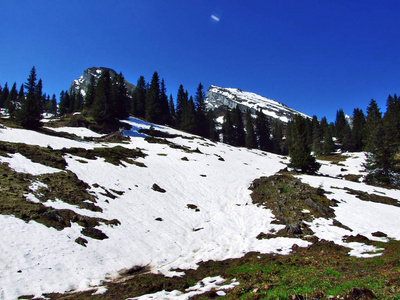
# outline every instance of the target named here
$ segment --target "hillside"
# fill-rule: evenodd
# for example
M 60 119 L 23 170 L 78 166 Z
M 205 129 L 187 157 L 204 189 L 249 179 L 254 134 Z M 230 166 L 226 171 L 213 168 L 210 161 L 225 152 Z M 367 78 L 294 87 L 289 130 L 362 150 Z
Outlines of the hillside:
M 131 118 L 126 121 L 133 128 L 122 131 L 126 139 L 112 144 L 86 128 L 52 127 L 51 122 L 40 132 L 0 126 L 1 193 L 3 199 L 0 208 L 0 299 L 15 299 L 20 296 L 40 297 L 44 294 L 96 290 L 98 294 L 107 293 L 106 282 L 141 271 L 149 271 L 170 276 L 183 274 L 187 268 L 197 268 L 201 262 L 243 257 L 247 253 L 288 255 L 298 247 L 306 249 L 324 239 L 345 247 L 343 251 L 351 257 L 380 257 L 387 242 L 400 239 L 400 191 L 369 186 L 361 182 L 364 153 L 348 153 L 338 161 L 324 160 L 318 176 L 278 173 L 290 162 L 288 158 L 254 149 L 238 148 L 191 135 L 166 127 Z M 203 290 L 198 287 L 186 292 L 191 295 L 222 286 L 224 278 L 204 279 Z M 231 280 L 228 288 L 241 289 L 240 280 Z M 279 177 L 269 185 L 268 180 L 273 174 Z M 299 202 L 297 196 L 309 195 Z M 174 296 L 160 290 L 161 295 Z M 276 184 L 282 179 L 282 185 Z

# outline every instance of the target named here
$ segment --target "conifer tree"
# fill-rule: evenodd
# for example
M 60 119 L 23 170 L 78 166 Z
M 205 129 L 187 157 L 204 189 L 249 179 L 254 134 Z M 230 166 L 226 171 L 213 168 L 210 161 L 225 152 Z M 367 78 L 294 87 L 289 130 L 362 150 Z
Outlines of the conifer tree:
M 353 111 L 353 117 L 352 128 L 351 133 L 353 138 L 354 144 L 354 151 L 362 151 L 363 147 L 363 142 L 365 138 L 365 116 L 362 110 L 356 107 Z
M 382 115 L 376 101 L 372 98 L 367 108 L 367 113 L 365 127 L 365 140 L 364 144 L 365 146 L 365 150 L 369 152 L 372 152 L 373 148 L 373 139 L 374 131 L 379 127 L 377 126 L 381 124 L 382 119 Z
M 140 76 L 137 82 L 137 85 L 133 95 L 133 98 L 131 108 L 131 114 L 135 116 L 143 119 L 145 118 L 146 110 L 146 90 L 147 92 L 146 84 L 145 80 L 143 76 Z
M 313 151 L 315 156 L 319 156 L 322 155 L 323 150 L 322 147 L 323 133 L 318 120 L 316 116 L 314 115 L 312 120 L 313 128 L 313 134 L 312 151 Z
M 54 93 L 51 99 L 51 103 L 49 112 L 55 115 L 57 114 L 57 103 L 56 96 Z
M 260 150 L 267 151 L 271 151 L 272 149 L 271 144 L 269 123 L 267 119 L 263 113 L 261 109 L 257 112 L 256 122 L 255 128 L 256 126 L 256 134 Z
M 171 125 L 172 123 L 172 119 L 169 106 L 168 97 L 166 93 L 166 88 L 165 84 L 164 79 L 161 80 L 160 93 L 160 118 L 162 123 L 164 124 Z
M 112 98 L 113 116 L 118 119 L 125 119 L 129 117 L 129 102 L 128 93 L 126 85 L 124 76 L 120 73 L 113 78 L 112 83 Z
M 243 118 L 241 110 L 240 110 L 238 104 L 235 109 L 234 107 L 233 114 L 234 136 L 234 143 L 233 145 L 240 147 L 244 147 L 246 143 L 245 133 L 244 129 Z
M 386 112 L 383 117 L 383 124 L 385 128 L 387 135 L 388 141 L 393 147 L 398 148 L 400 145 L 400 100 L 396 94 L 393 96 L 389 95 L 386 106 L 387 106 Z
M 208 126 L 208 133 L 207 137 L 212 140 L 216 141 L 219 140 L 218 135 L 216 130 L 215 119 L 214 114 L 212 110 L 208 110 L 207 114 Z
M 25 83 L 25 87 L 27 90 L 26 96 L 21 103 L 21 106 L 18 110 L 16 115 L 17 119 L 23 127 L 32 129 L 36 129 L 41 126 L 41 97 L 41 85 L 37 87 L 36 78 L 36 72 L 35 67 L 33 67 L 28 78 L 27 82 Z
M 249 109 L 247 109 L 246 114 L 246 120 L 245 124 L 246 134 L 245 146 L 248 148 L 257 148 L 257 141 L 254 128 L 253 119 L 251 115 L 251 113 Z
M 179 129 L 180 127 L 181 129 L 182 117 L 182 113 L 185 108 L 186 108 L 188 99 L 186 97 L 183 87 L 183 85 L 181 84 L 178 89 L 178 91 L 176 101 L 176 123 Z
M 95 79 L 93 75 L 91 75 L 88 86 L 87 87 L 85 95 L 84 104 L 84 112 L 89 112 L 93 104 L 95 96 L 96 86 Z
M 171 118 L 171 125 L 174 126 L 176 125 L 176 115 L 175 108 L 173 100 L 173 98 L 172 94 L 170 94 L 169 99 L 169 110 Z
M 274 123 L 272 129 L 271 134 L 272 132 L 272 152 L 278 154 L 284 154 L 282 150 L 281 145 L 283 141 L 283 126 L 281 122 L 277 119 Z
M 111 91 L 111 80 L 109 71 L 106 69 L 102 71 L 102 72 L 97 84 L 96 88 L 94 101 L 91 109 L 90 114 L 95 120 L 97 122 L 111 121 L 113 117 L 113 108 L 111 102 L 112 101 L 111 96 L 112 96 Z
M 205 94 L 203 90 L 203 86 L 200 81 L 197 89 L 195 97 L 196 115 L 196 133 L 201 136 L 206 137 L 208 136 L 208 123 L 206 114 L 207 114 L 206 110 L 205 101 Z
M 196 122 L 195 107 L 193 99 L 191 95 L 186 105 L 183 107 L 181 121 L 181 129 L 186 132 L 195 133 L 196 127 Z M 187 91 L 185 97 L 186 98 L 187 96 Z
M 2 92 L 0 96 L 0 106 L 1 108 L 5 107 L 5 102 L 9 94 L 9 90 L 7 82 L 6 82 L 2 90 Z
M 345 113 L 344 115 L 343 109 L 339 109 L 336 114 L 335 127 L 335 134 L 339 142 L 341 143 L 343 142 L 344 132 L 345 128 L 348 124 L 346 120 Z
M 320 165 L 310 153 L 307 141 L 307 133 L 306 129 L 307 123 L 305 119 L 298 115 L 295 116 L 292 128 L 292 144 L 290 150 L 291 161 L 289 165 L 292 168 L 299 170 L 303 173 L 313 174 L 319 169 Z
M 323 130 L 323 142 L 322 153 L 324 156 L 331 155 L 335 150 L 335 145 L 333 141 L 332 132 L 331 134 L 331 129 L 328 125 L 327 127 L 322 127 L 326 129 Z
M 146 95 L 146 110 L 145 119 L 150 122 L 160 122 L 161 111 L 160 102 L 160 88 L 159 77 L 157 72 L 154 72 L 152 78 L 149 89 L 147 90 Z
M 224 121 L 222 125 L 223 142 L 227 144 L 233 145 L 235 140 L 234 137 L 234 131 L 232 118 L 231 113 L 232 112 L 228 109 L 225 116 Z
M 75 95 L 75 98 L 73 111 L 76 112 L 81 112 L 83 110 L 84 104 L 84 99 L 80 89 L 79 89 Z
M 14 117 L 15 112 L 17 108 L 18 93 L 16 87 L 16 83 L 14 83 L 9 93 L 8 92 L 8 96 L 5 101 L 5 105 L 4 105 L 8 113 L 11 117 Z

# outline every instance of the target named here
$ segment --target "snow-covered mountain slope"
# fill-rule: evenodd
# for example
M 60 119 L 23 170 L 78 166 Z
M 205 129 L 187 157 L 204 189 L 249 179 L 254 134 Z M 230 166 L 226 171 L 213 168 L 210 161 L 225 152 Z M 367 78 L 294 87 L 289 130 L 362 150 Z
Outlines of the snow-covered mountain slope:
M 245 113 L 247 109 L 250 109 L 251 113 L 255 115 L 257 110 L 261 109 L 265 115 L 272 119 L 278 119 L 283 122 L 286 123 L 292 119 L 294 115 L 298 114 L 309 119 L 309 116 L 290 108 L 282 103 L 272 100 L 250 92 L 245 92 L 239 89 L 231 88 L 224 88 L 211 85 L 206 94 L 206 99 L 205 101 L 208 109 L 217 109 L 223 106 L 233 109 L 238 105 L 241 111 Z
M 14 299 L 22 295 L 34 295 L 38 297 L 44 293 L 83 290 L 101 285 L 102 281 L 117 277 L 120 272 L 136 266 L 148 266 L 152 271 L 167 274 L 177 274 L 170 269 L 196 268 L 196 262 L 239 257 L 250 251 L 285 254 L 290 252 L 293 244 L 304 247 L 311 242 L 298 238 L 278 237 L 266 239 L 256 239 L 260 233 L 275 232 L 285 227 L 274 223 L 275 217 L 271 210 L 252 204 L 249 187 L 253 180 L 262 176 L 271 176 L 286 166 L 288 159 L 274 154 L 216 143 L 162 126 L 154 125 L 155 129 L 174 135 L 155 143 L 138 130 L 142 128 L 149 129 L 151 124 L 132 118 L 127 121 L 133 128 L 123 132 L 131 140 L 127 143 L 113 144 L 101 142 L 69 139 L 26 130 L 0 127 L 0 141 L 40 146 L 45 149 L 80 148 L 88 151 L 98 148 L 108 148 L 118 146 L 129 149 L 140 149 L 147 156 L 135 158 L 135 164 L 123 162 L 115 164 L 106 161 L 104 157 L 87 158 L 66 152 L 63 157 L 67 163 L 65 170 L 44 166 L 19 153 L 0 156 L 0 161 L 18 173 L 35 175 L 71 172 L 88 185 L 89 193 L 95 196 L 96 204 L 101 210 L 93 211 L 65 202 L 61 199 L 38 199 L 33 190 L 41 186 L 45 188 L 47 183 L 32 179 L 30 188 L 31 192 L 26 192 L 26 201 L 39 202 L 55 209 L 69 209 L 83 216 L 119 221 L 119 225 L 107 225 L 103 223 L 97 226 L 108 238 L 100 240 L 82 235 L 82 226 L 75 222 L 60 230 L 32 221 L 26 222 L 12 215 L 0 215 L 0 299 Z M 348 159 L 339 166 L 325 162 L 321 170 L 323 176 L 298 176 L 302 181 L 329 191 L 328 198 L 337 200 L 335 209 L 336 220 L 349 228 L 335 226 L 332 219 L 318 218 L 309 223 L 316 236 L 349 247 L 351 255 L 366 256 L 378 255 L 375 247 L 356 242 L 343 242 L 343 236 L 361 234 L 372 240 L 387 240 L 371 234 L 379 230 L 391 238 L 400 239 L 400 207 L 384 204 L 363 201 L 345 191 L 343 187 L 394 198 L 400 201 L 400 191 L 374 187 L 360 183 L 343 180 L 339 175 L 345 175 L 343 168 L 352 174 L 363 174 L 360 167 L 365 158 L 362 154 L 350 154 Z M 87 239 L 86 247 L 76 242 L 77 237 Z M 97 137 L 96 133 L 81 129 L 85 136 Z M 68 127 L 56 131 L 71 131 Z M 160 189 L 154 189 L 155 183 Z
M 112 69 L 103 67 L 92 67 L 85 70 L 84 69 L 83 75 L 79 77 L 79 78 L 72 81 L 70 85 L 69 92 L 73 91 L 77 92 L 80 90 L 83 95 L 85 95 L 87 87 L 88 87 L 90 80 L 91 76 L 93 76 L 96 84 L 103 70 L 107 70 L 109 71 L 112 78 L 117 75 L 116 71 Z M 133 91 L 134 91 L 135 87 L 134 85 L 125 80 L 125 83 L 128 91 L 128 95 L 132 95 Z

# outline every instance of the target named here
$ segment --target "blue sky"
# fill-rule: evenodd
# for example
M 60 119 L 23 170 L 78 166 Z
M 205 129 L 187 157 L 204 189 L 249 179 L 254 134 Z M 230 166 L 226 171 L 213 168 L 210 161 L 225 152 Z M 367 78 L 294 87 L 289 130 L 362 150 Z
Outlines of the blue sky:
M 17 82 L 18 86 L 27 80 L 32 65 L 36 67 L 39 78 L 43 80 L 44 92 L 58 96 L 61 91 L 68 89 L 70 82 L 80 76 L 84 69 L 94 66 L 108 67 L 123 73 L 126 79 L 134 84 L 142 74 L 148 82 L 155 70 L 166 80 L 167 93 L 175 97 L 180 83 L 194 96 L 199 81 L 207 88 L 211 85 L 239 88 L 281 102 L 308 115 L 327 116 L 329 121 L 334 121 L 337 109 L 342 108 L 348 115 L 357 107 L 364 110 L 373 97 L 384 112 L 388 94 L 400 93 L 400 0 L 278 0 L 274 1 L 260 0 L 235 1 L 231 0 L 148 0 L 144 1 L 128 0 L 123 1 L 87 0 L 83 1 L 19 0 L 7 1 L 1 0 L 0 21 L 1 34 L 0 53 L 0 84 Z

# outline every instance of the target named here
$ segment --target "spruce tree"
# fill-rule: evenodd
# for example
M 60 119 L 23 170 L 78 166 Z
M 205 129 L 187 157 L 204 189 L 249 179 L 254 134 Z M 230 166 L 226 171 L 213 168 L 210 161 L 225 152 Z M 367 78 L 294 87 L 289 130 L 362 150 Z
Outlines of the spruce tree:
M 169 99 L 169 110 L 171 118 L 171 125 L 174 126 L 176 125 L 176 115 L 175 108 L 173 100 L 173 98 L 172 94 L 170 94 Z
M 1 108 L 5 107 L 5 102 L 9 94 L 9 90 L 7 82 L 6 82 L 2 90 L 2 92 L 0 96 L 0 106 Z
M 365 116 L 362 110 L 358 108 L 355 108 L 353 112 L 353 116 L 352 129 L 351 131 L 354 143 L 354 151 L 362 151 L 363 147 L 363 142 L 365 138 L 365 125 L 366 119 L 365 121 Z
M 282 150 L 283 134 L 283 124 L 277 119 L 276 119 L 273 125 L 271 133 L 272 133 L 272 152 L 278 154 L 284 154 Z
M 120 73 L 113 78 L 112 83 L 112 98 L 113 116 L 118 119 L 125 119 L 129 117 L 129 110 L 130 112 L 128 93 L 126 85 L 124 76 Z
M 246 114 L 246 120 L 245 124 L 246 134 L 245 146 L 248 148 L 257 148 L 257 141 L 254 128 L 253 119 L 251 115 L 251 113 L 249 109 L 247 109 Z
M 231 111 L 228 109 L 224 118 L 224 121 L 222 125 L 223 142 L 227 144 L 233 145 L 235 140 L 234 137 L 234 131 L 232 118 Z
M 365 127 L 365 139 L 364 143 L 365 147 L 365 151 L 372 152 L 374 146 L 373 145 L 373 138 L 374 132 L 380 124 L 382 120 L 382 115 L 378 106 L 375 100 L 373 99 L 372 98 L 367 108 L 367 113 Z
M 41 85 L 37 88 L 36 77 L 36 72 L 35 67 L 33 67 L 28 78 L 27 82 L 25 83 L 25 87 L 27 91 L 25 97 L 21 103 L 21 107 L 17 110 L 16 115 L 17 119 L 23 127 L 32 129 L 36 129 L 41 126 L 41 97 Z
M 8 113 L 11 117 L 14 117 L 15 112 L 17 108 L 18 93 L 16 87 L 16 83 L 14 83 L 9 93 L 8 92 L 8 97 L 6 98 L 4 106 Z
M 181 119 L 181 129 L 186 132 L 195 133 L 196 129 L 196 118 L 194 101 L 191 95 L 186 105 L 183 107 Z M 185 98 L 187 97 L 187 93 L 186 92 Z
M 158 122 L 160 123 L 161 112 L 160 101 L 160 86 L 159 77 L 157 72 L 154 72 L 152 78 L 149 89 L 147 90 L 146 95 L 146 110 L 145 119 L 150 122 Z
M 196 95 L 195 95 L 196 117 L 196 133 L 201 136 L 206 137 L 208 136 L 208 126 L 207 121 L 205 99 L 205 94 L 203 90 L 203 86 L 200 82 L 197 88 Z
M 95 79 L 93 75 L 91 75 L 88 86 L 87 86 L 85 95 L 84 104 L 84 113 L 89 112 L 93 104 L 95 96 L 96 86 Z
M 383 123 L 385 130 L 387 134 L 388 141 L 393 147 L 398 148 L 400 145 L 400 100 L 396 94 L 393 96 L 389 95 L 386 106 L 387 106 L 386 112 L 383 117 Z
M 345 127 L 348 125 L 345 115 L 342 109 L 339 109 L 336 114 L 335 127 L 335 134 L 339 142 L 342 143 L 343 141 Z
M 97 84 L 96 88 L 94 101 L 91 109 L 90 114 L 96 122 L 100 122 L 111 121 L 113 117 L 113 108 L 111 103 L 112 99 L 111 89 L 112 88 L 110 75 L 109 71 L 106 69 L 102 71 L 102 72 Z
M 260 150 L 267 151 L 271 151 L 272 149 L 271 145 L 272 147 L 270 136 L 270 130 L 269 123 L 266 117 L 263 113 L 261 109 L 257 111 L 256 118 L 255 126 L 256 128 L 256 134 Z
M 137 82 L 136 88 L 133 94 L 131 109 L 131 111 L 132 115 L 136 116 L 136 117 L 144 119 L 146 114 L 146 93 L 147 91 L 146 84 L 145 80 L 143 76 L 140 76 Z
M 179 129 L 180 127 L 181 129 L 182 117 L 182 113 L 185 108 L 186 108 L 188 99 L 186 97 L 183 87 L 183 85 L 181 84 L 178 89 L 178 91 L 176 101 L 176 123 Z
M 240 147 L 244 147 L 246 143 L 245 133 L 242 113 L 237 104 L 236 108 L 234 108 L 233 113 L 234 136 L 234 145 Z
M 296 115 L 293 122 L 292 131 L 292 144 L 290 149 L 290 153 L 291 161 L 289 165 L 292 168 L 299 170 L 303 173 L 314 174 L 320 168 L 320 164 L 316 162 L 315 158 L 310 154 L 310 150 L 307 141 L 307 133 L 306 129 L 307 123 L 305 119 L 298 115 Z
M 312 122 L 313 126 L 313 134 L 312 151 L 313 151 L 315 156 L 319 156 L 322 155 L 323 151 L 322 147 L 323 133 L 318 120 L 316 116 L 313 116 Z
M 219 140 L 218 135 L 216 130 L 215 119 L 214 114 L 212 110 L 208 110 L 207 114 L 208 126 L 208 133 L 207 137 L 212 140 L 215 141 Z
M 170 112 L 169 104 L 164 79 L 161 80 L 160 91 L 160 117 L 161 121 L 163 124 L 172 125 L 172 118 Z
M 322 154 L 325 156 L 331 155 L 335 150 L 335 145 L 333 141 L 332 132 L 331 134 L 331 129 L 328 125 L 323 131 L 323 141 Z
M 51 99 L 51 103 L 49 112 L 55 115 L 57 114 L 57 103 L 56 96 L 54 93 Z

